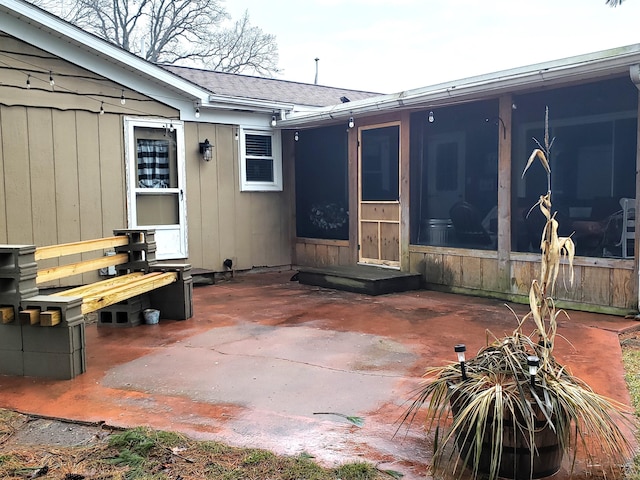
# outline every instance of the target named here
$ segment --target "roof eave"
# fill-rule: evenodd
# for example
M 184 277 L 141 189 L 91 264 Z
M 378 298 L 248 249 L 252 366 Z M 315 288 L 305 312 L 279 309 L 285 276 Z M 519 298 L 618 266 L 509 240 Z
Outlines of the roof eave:
M 294 112 L 278 124 L 283 128 L 295 128 L 328 122 L 352 116 L 374 114 L 392 110 L 415 108 L 419 106 L 431 108 L 465 102 L 489 96 L 495 96 L 508 92 L 515 92 L 542 85 L 555 85 L 581 79 L 594 78 L 626 72 L 631 64 L 640 62 L 640 44 L 605 51 L 488 74 L 397 93 L 375 97 L 354 102 L 319 108 L 310 112 Z
M 245 110 L 257 113 L 275 113 L 290 112 L 294 110 L 294 105 L 289 103 L 277 102 L 254 99 L 217 95 L 208 95 L 208 103 L 203 103 L 202 108 L 213 108 L 231 110 Z

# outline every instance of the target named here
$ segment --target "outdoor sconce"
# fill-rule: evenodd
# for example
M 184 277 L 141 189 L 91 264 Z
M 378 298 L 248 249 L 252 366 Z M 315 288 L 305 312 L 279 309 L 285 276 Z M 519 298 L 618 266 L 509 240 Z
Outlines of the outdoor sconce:
M 297 131 L 295 131 L 294 136 L 294 140 L 297 142 L 299 139 L 299 132 Z
M 208 163 L 212 158 L 212 148 L 213 146 L 207 139 L 204 140 L 206 141 L 199 143 L 199 149 L 200 153 L 202 156 L 203 160 L 207 161 Z
M 433 110 L 432 112 L 431 110 L 428 115 L 428 121 L 429 123 L 433 123 L 435 119 Z
M 466 345 L 462 344 L 457 344 L 459 345 L 455 345 L 454 350 L 456 352 L 457 356 L 459 362 L 461 367 L 461 371 L 462 379 L 466 381 L 467 377 L 465 367 L 465 359 Z
M 539 366 L 539 358 L 536 356 L 528 356 L 527 361 L 530 376 L 531 380 L 531 386 L 535 388 L 535 379 Z
M 277 124 L 277 120 L 275 115 L 272 115 L 271 122 L 271 127 L 273 127 L 275 128 Z
M 353 116 L 352 115 L 349 119 L 348 123 L 348 127 L 349 129 L 353 128 L 355 124 Z

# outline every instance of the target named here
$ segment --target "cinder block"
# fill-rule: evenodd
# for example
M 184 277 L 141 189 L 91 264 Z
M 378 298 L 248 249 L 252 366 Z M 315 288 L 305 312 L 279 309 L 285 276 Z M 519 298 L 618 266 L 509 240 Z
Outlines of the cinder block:
M 118 266 L 117 269 L 119 275 L 135 271 L 148 271 L 149 265 L 156 263 L 156 253 L 155 230 L 151 229 L 117 229 L 112 232 L 117 236 L 126 235 L 129 237 L 129 243 L 125 246 L 116 247 L 116 252 L 121 253 L 128 253 L 130 261 L 126 264 Z
M 0 248 L 0 276 L 15 275 L 19 275 L 33 270 L 37 270 L 37 265 L 35 261 L 35 253 L 36 247 L 33 245 L 2 245 Z
M 193 280 L 190 275 L 187 279 L 180 280 L 150 292 L 152 307 L 159 310 L 162 318 L 177 320 L 185 320 L 193 317 Z
M 84 322 L 73 326 L 67 327 L 60 325 L 53 327 L 45 327 L 37 325 L 24 325 L 22 328 L 22 348 L 24 352 L 59 353 L 71 354 L 78 350 L 85 348 L 85 326 Z
M 81 310 L 82 302 L 82 297 L 67 297 L 51 295 L 37 295 L 20 302 L 21 308 L 26 309 L 38 308 L 42 311 L 49 310 L 60 310 L 62 317 L 61 327 L 67 327 L 76 325 L 80 323 L 84 323 L 84 317 Z
M 142 311 L 151 305 L 149 294 L 143 294 L 119 303 L 105 307 L 98 312 L 98 326 L 123 327 L 130 327 L 140 325 L 142 321 Z
M 150 272 L 174 272 L 178 273 L 178 280 L 188 280 L 193 277 L 191 276 L 192 266 L 189 264 L 184 264 L 162 263 L 158 263 L 150 267 Z
M 18 350 L 4 349 L 0 348 L 0 374 L 5 375 L 20 376 L 24 376 L 23 353 L 21 350 L 17 351 Z
M 80 349 L 70 353 L 32 352 L 23 352 L 23 362 L 24 368 L 23 375 L 37 377 L 64 380 L 71 379 L 85 372 L 86 366 L 85 349 Z
M 14 322 L 6 324 L 0 324 L 0 349 L 8 351 L 22 351 L 23 347 L 23 342 L 22 331 L 20 323 L 14 320 Z

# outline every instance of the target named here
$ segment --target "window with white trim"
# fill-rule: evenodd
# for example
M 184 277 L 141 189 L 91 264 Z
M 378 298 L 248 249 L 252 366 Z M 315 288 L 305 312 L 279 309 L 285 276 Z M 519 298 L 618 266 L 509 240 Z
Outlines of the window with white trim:
M 282 166 L 282 160 L 280 132 L 276 131 L 247 129 L 242 129 L 240 141 L 240 191 L 283 191 Z

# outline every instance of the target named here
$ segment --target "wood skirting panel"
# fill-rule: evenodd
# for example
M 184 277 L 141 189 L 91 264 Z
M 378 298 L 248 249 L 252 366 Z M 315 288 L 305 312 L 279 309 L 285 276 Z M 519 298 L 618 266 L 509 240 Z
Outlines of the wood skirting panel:
M 350 258 L 349 241 L 298 238 L 295 244 L 295 264 L 300 266 L 319 267 L 339 265 L 353 265 L 354 263 Z
M 421 274 L 424 282 L 429 286 L 487 296 L 516 300 L 527 300 L 532 279 L 539 277 L 540 268 L 539 259 L 533 256 L 510 260 L 510 291 L 500 290 L 499 286 L 497 254 L 493 257 L 485 252 L 479 252 L 475 256 L 472 251 L 448 249 L 442 252 L 432 249 L 419 248 L 410 250 L 410 270 Z M 620 261 L 598 262 L 586 258 L 578 259 L 574 269 L 574 285 L 570 287 L 567 266 L 563 266 L 559 275 L 554 296 L 556 300 L 571 308 L 582 310 L 618 312 L 637 310 L 637 294 L 631 262 Z

